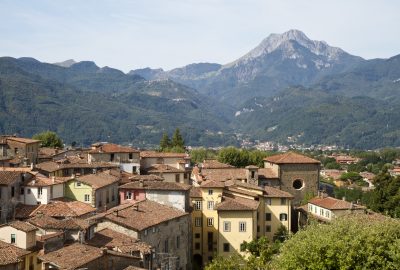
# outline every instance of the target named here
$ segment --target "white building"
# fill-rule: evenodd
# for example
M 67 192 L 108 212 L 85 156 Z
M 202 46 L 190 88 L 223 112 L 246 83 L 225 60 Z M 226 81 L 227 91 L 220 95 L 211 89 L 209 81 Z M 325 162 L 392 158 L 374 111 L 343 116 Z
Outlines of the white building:
M 21 187 L 19 199 L 20 202 L 27 205 L 48 204 L 51 199 L 64 197 L 64 181 L 68 178 L 52 177 L 50 178 L 38 173 L 27 178 L 24 183 Z

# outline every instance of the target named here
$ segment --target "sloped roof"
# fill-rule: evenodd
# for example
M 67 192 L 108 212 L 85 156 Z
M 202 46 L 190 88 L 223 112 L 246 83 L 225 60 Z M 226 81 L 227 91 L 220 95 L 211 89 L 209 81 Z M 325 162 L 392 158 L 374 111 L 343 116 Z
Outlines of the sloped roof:
M 202 188 L 224 188 L 225 184 L 224 183 L 219 181 L 208 180 L 203 182 L 202 182 L 200 186 Z
M 166 152 L 148 151 L 141 151 L 140 153 L 140 157 L 145 158 L 183 158 L 187 158 L 191 157 L 187 154 L 185 153 L 178 153 Z
M 315 197 L 308 202 L 312 204 L 326 209 L 333 210 L 337 210 L 356 209 L 365 209 L 365 207 L 342 200 L 337 199 L 332 197 Z
M 199 187 L 193 187 L 193 185 L 190 191 L 190 197 L 196 198 L 201 197 L 202 197 L 201 190 L 201 188 Z
M 122 252 L 122 253 L 126 253 L 130 254 L 132 252 L 139 251 L 144 254 L 149 254 L 152 247 L 148 244 L 137 239 L 129 236 L 125 234 L 117 232 L 106 227 L 105 229 L 98 231 L 94 234 L 93 238 L 87 241 L 88 244 L 99 248 L 104 247 L 114 249 L 112 248 L 116 248 Z
M 206 159 L 202 162 L 201 167 L 204 169 L 217 169 L 230 168 L 234 168 L 234 166 L 217 161 L 219 160 L 213 159 Z
M 131 147 L 123 146 L 115 144 L 107 143 L 108 144 L 103 144 L 98 146 L 94 146 L 95 148 L 90 150 L 89 153 L 139 153 L 140 151 Z
M 52 217 L 44 215 L 37 215 L 33 217 L 26 221 L 40 228 L 47 229 L 71 230 L 81 230 L 86 229 L 90 227 L 92 223 L 87 220 L 78 218 L 56 219 Z
M 163 181 L 164 179 L 163 177 L 156 175 L 151 174 L 147 175 L 136 175 L 129 177 L 129 180 L 133 182 L 134 181 Z
M 142 183 L 138 181 L 134 181 L 136 182 L 131 182 L 123 185 L 118 188 L 123 189 L 134 189 L 155 190 L 173 190 L 184 191 L 188 190 L 192 187 L 191 186 L 186 184 L 180 183 L 171 182 L 155 181 L 143 181 Z
M 102 172 L 94 174 L 90 174 L 82 176 L 76 178 L 76 180 L 91 186 L 94 189 L 98 189 L 115 183 L 119 182 L 119 178 L 111 174 L 110 175 L 110 171 L 104 171 L 106 172 Z
M 30 223 L 16 220 L 2 226 L 7 226 L 7 225 L 21 231 L 26 232 L 36 231 L 37 229 L 37 227 L 36 227 L 31 224 Z
M 40 140 L 37 140 L 28 138 L 16 137 L 11 136 L 6 138 L 8 139 L 6 140 L 10 140 L 18 142 L 27 144 L 34 143 L 40 143 Z
M 123 205 L 110 209 L 102 216 L 107 219 L 120 225 L 131 229 L 137 231 L 141 231 L 145 229 L 159 224 L 168 221 L 184 216 L 189 214 L 175 208 L 164 205 L 148 200 L 137 202 L 134 204 Z
M 259 201 L 237 197 L 230 197 L 224 196 L 223 195 L 222 202 L 217 204 L 214 208 L 218 211 L 252 211 L 257 210 L 257 209 L 259 205 Z
M 285 191 L 283 191 L 279 189 L 269 186 L 265 186 L 264 189 L 264 197 L 277 198 L 295 198 L 291 194 Z
M 285 153 L 271 156 L 264 158 L 264 162 L 265 161 L 277 164 L 320 164 L 320 161 L 311 158 L 303 155 L 292 152 L 287 152 Z
M 0 241 L 0 265 L 6 265 L 15 264 L 21 261 L 21 257 L 22 257 L 32 252 L 28 251 L 27 251 L 14 245 L 6 243 L 7 242 Z
M 68 199 L 64 198 L 52 199 L 48 204 L 35 205 L 35 206 L 19 204 L 16 208 L 16 218 L 22 219 L 26 219 L 34 216 L 40 214 L 58 218 L 65 217 L 79 217 L 90 213 L 94 213 L 97 209 L 88 204 L 78 201 Z
M 0 185 L 5 185 L 7 186 L 11 184 L 16 181 L 18 181 L 21 177 L 21 172 L 19 171 L 0 171 Z
M 104 255 L 103 251 L 99 248 L 91 246 L 78 243 L 76 243 L 66 246 L 58 250 L 50 252 L 46 254 L 38 257 L 45 262 L 50 262 L 57 265 L 61 269 L 66 270 L 75 269 L 99 258 Z
M 37 164 L 36 167 L 37 169 L 48 172 L 52 172 L 63 169 L 72 168 L 94 168 L 92 169 L 99 168 L 116 168 L 119 166 L 116 164 L 114 164 L 106 162 L 96 162 L 88 163 L 86 159 L 79 160 L 78 156 L 73 158 L 69 157 L 67 161 L 69 163 L 62 163 L 62 160 L 61 160 L 57 162 L 53 161 L 49 161 Z
M 155 164 L 145 169 L 147 173 L 151 174 L 152 173 L 181 173 L 185 172 L 185 171 L 174 167 L 169 165 L 163 164 Z

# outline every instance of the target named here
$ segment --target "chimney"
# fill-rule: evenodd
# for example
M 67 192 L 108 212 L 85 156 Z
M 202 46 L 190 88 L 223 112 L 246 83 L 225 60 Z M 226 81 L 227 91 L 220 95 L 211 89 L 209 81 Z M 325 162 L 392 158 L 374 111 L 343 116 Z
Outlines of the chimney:
M 133 207 L 134 212 L 135 211 L 139 211 L 139 205 L 138 204 L 134 204 Z
M 144 185 L 143 180 L 144 179 L 140 179 L 139 182 L 139 187 L 143 188 Z
M 55 176 L 52 176 L 51 178 L 52 180 L 53 185 L 55 182 Z
M 33 163 L 30 164 L 30 169 L 33 170 L 35 169 L 35 167 Z
M 346 197 L 343 196 L 342 199 L 344 201 L 346 201 Z
M 71 177 L 71 179 L 75 179 L 75 174 L 72 174 Z

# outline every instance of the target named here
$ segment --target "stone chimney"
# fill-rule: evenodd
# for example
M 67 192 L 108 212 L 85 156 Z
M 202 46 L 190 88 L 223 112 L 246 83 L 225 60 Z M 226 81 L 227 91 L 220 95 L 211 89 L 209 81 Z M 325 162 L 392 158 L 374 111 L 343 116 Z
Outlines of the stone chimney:
M 140 179 L 139 182 L 139 187 L 143 188 L 144 184 L 144 183 L 143 179 Z

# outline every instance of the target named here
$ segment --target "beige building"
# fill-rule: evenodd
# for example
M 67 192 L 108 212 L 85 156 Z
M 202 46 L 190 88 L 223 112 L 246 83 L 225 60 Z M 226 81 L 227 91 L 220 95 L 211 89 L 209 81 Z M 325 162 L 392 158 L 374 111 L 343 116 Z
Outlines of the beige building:
M 321 195 L 310 200 L 307 205 L 305 210 L 306 210 L 308 218 L 313 217 L 320 221 L 325 222 L 329 222 L 338 217 L 352 213 L 365 213 L 366 207 L 345 201 L 346 200 L 341 200 L 321 194 Z
M 27 138 L 23 138 L 14 136 L 0 136 L 0 157 L 12 157 L 15 159 L 20 159 L 21 161 L 20 165 L 29 166 L 31 163 L 36 164 L 38 159 L 38 150 L 40 146 L 40 141 Z
M 93 144 L 91 149 L 88 153 L 88 163 L 103 162 L 108 162 L 113 163 L 118 165 L 120 169 L 126 172 L 131 173 L 140 174 L 140 151 L 133 148 L 109 143 L 97 143 Z
M 212 260 L 215 255 L 220 255 L 225 256 L 233 254 L 238 254 L 247 255 L 241 251 L 241 244 L 245 241 L 249 242 L 259 237 L 265 236 L 272 241 L 276 232 L 281 226 L 285 226 L 289 232 L 291 228 L 291 201 L 293 196 L 288 193 L 269 186 L 262 187 L 239 180 L 228 180 L 224 182 L 210 180 L 206 180 L 201 183 L 199 187 L 194 187 L 191 192 L 191 197 L 193 208 L 192 216 L 193 232 L 193 262 L 200 266 L 205 264 Z

